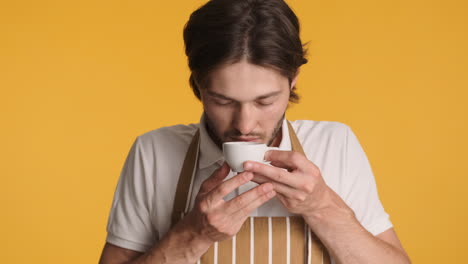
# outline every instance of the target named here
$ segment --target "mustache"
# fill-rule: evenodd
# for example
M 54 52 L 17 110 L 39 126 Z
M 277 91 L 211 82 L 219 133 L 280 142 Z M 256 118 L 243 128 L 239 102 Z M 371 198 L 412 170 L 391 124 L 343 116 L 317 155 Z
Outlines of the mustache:
M 263 137 L 263 133 L 253 132 L 246 134 L 242 134 L 240 131 L 236 130 L 232 130 L 225 133 L 224 132 L 224 137 L 231 137 L 231 138 L 235 137 L 239 137 L 243 136 L 248 137 Z

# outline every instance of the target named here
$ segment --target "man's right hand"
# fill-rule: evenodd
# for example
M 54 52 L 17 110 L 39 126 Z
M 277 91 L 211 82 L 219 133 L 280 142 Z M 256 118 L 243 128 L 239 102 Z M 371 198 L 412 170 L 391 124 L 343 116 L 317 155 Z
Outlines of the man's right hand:
M 228 180 L 224 181 L 230 170 L 228 165 L 225 162 L 221 167 L 214 172 L 201 186 L 196 198 L 194 207 L 192 211 L 188 213 L 182 221 L 184 225 L 188 226 L 204 240 L 212 244 L 217 241 L 222 241 L 232 237 L 238 232 L 245 221 L 249 216 L 253 210 L 257 208 L 275 196 L 276 194 L 271 183 L 265 183 L 254 188 L 226 202 L 223 198 L 237 188 L 249 182 L 253 177 L 252 172 L 244 172 L 237 175 Z

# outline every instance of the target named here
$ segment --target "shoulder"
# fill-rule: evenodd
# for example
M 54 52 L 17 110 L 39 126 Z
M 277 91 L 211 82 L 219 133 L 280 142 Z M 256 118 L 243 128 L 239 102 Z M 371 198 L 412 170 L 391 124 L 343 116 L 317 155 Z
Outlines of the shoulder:
M 199 123 L 195 124 L 191 124 L 185 125 L 181 124 L 177 125 L 163 127 L 149 131 L 140 135 L 141 140 L 181 140 L 183 141 L 192 137 L 195 133 L 199 127 Z
M 343 123 L 332 121 L 297 120 L 292 122 L 291 123 L 294 129 L 308 159 L 312 161 L 322 169 L 326 169 L 327 165 L 332 165 L 335 169 L 341 166 L 345 161 L 347 153 L 349 136 L 351 132 L 351 130 L 349 126 Z
M 292 125 L 298 137 L 302 141 L 321 141 L 325 140 L 340 141 L 345 141 L 348 134 L 351 130 L 349 126 L 343 123 L 334 121 L 324 121 L 302 120 L 297 120 L 295 121 L 291 121 L 291 125 Z
M 137 146 L 146 150 L 154 152 L 156 148 L 160 151 L 170 152 L 171 150 L 188 148 L 189 143 L 190 143 L 193 136 L 199 128 L 199 124 L 189 124 L 187 125 L 178 125 L 162 127 L 157 129 L 152 130 L 142 134 L 137 137 L 136 142 Z

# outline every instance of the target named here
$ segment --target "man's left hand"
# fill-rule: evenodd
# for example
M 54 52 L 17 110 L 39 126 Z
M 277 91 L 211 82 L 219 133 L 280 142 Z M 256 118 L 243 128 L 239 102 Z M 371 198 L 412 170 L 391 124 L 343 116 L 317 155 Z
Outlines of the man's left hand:
M 319 168 L 299 152 L 291 151 L 282 151 L 270 150 L 265 155 L 265 159 L 271 162 L 272 166 L 258 162 L 248 161 L 244 163 L 244 169 L 254 173 L 253 181 L 259 184 L 266 182 L 272 182 L 274 189 L 277 193 L 277 197 L 288 210 L 290 213 L 299 214 L 305 217 L 322 207 L 326 207 L 329 201 L 330 190 L 323 179 Z

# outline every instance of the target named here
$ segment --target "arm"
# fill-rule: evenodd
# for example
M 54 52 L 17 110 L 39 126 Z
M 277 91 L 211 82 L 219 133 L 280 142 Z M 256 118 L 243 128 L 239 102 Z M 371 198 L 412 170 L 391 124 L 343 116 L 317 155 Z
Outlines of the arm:
M 167 263 L 176 264 L 195 263 L 209 248 L 216 241 L 223 241 L 235 235 L 251 212 L 275 196 L 272 185 L 268 183 L 258 186 L 228 201 L 224 201 L 223 197 L 242 185 L 248 182 L 253 178 L 253 174 L 248 172 L 241 173 L 228 180 L 223 181 L 230 171 L 226 163 L 203 183 L 197 196 L 194 209 L 183 219 L 172 228 L 160 241 L 144 254 L 112 245 L 107 243 L 103 249 L 100 264 L 154 264 Z
M 163 239 L 146 253 L 131 250 L 123 248 L 107 243 L 105 245 L 99 263 L 102 264 L 127 264 L 151 263 L 155 264 L 164 263 L 195 263 L 197 258 L 203 254 L 211 245 L 211 241 L 205 241 L 194 233 L 183 227 L 188 225 L 181 222 L 177 225 L 166 234 Z
M 305 221 L 313 228 L 314 232 L 318 235 L 333 257 L 339 263 L 411 263 L 397 236 L 393 229 L 389 229 L 378 235 L 374 236 L 363 227 L 355 217 L 351 209 L 343 202 L 339 196 L 330 189 L 328 190 L 330 198 L 325 200 L 322 208 L 305 217 Z

